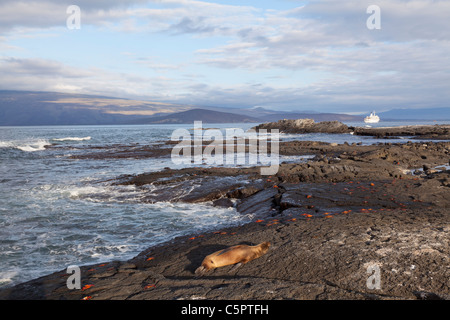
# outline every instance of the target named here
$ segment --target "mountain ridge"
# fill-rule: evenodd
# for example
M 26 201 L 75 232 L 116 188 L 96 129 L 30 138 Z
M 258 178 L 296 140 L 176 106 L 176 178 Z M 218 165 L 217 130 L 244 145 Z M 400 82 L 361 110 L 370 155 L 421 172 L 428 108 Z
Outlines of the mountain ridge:
M 308 118 L 317 121 L 362 121 L 365 116 L 359 116 L 335 113 L 324 113 L 309 111 L 290 112 L 267 109 L 259 106 L 251 108 L 227 108 L 211 106 L 203 106 L 175 103 L 137 100 L 99 95 L 74 94 L 40 91 L 28 91 L 0 90 L 0 126 L 55 125 L 103 125 L 126 124 L 171 124 L 191 123 L 196 120 L 200 120 L 206 123 L 226 123 L 251 122 L 255 123 L 274 122 L 284 119 L 303 119 Z M 395 109 L 379 113 L 382 121 L 397 120 L 441 120 L 450 119 L 450 108 L 434 108 L 430 109 Z
M 201 121 L 205 123 L 256 123 L 261 122 L 261 119 L 246 116 L 237 114 L 216 111 L 205 109 L 195 108 L 197 109 L 193 109 L 162 116 L 151 117 L 143 119 L 139 119 L 132 122 L 135 124 L 177 124 L 192 123 L 195 121 Z M 220 122 L 217 120 L 220 119 Z

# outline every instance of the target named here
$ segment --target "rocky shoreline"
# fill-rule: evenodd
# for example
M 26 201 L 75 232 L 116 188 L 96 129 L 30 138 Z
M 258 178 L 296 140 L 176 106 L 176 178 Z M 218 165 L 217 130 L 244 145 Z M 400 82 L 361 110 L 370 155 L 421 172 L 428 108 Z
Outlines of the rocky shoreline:
M 261 129 L 270 130 L 276 129 L 283 133 L 296 133 L 300 134 L 307 133 L 347 133 L 351 132 L 348 126 L 338 121 L 325 121 L 316 123 L 313 119 L 284 119 L 276 122 L 265 123 L 257 125 L 253 129 L 260 131 Z
M 296 133 L 300 134 L 307 133 L 329 133 L 333 134 L 348 133 L 363 136 L 370 136 L 387 139 L 394 137 L 404 137 L 409 136 L 414 139 L 445 140 L 450 140 L 450 125 L 415 125 L 391 127 L 356 127 L 348 126 L 338 121 L 330 121 L 316 122 L 312 119 L 284 119 L 277 122 L 263 123 L 253 128 L 258 131 L 262 129 L 268 130 L 277 129 L 283 133 Z
M 314 157 L 306 162 L 281 163 L 277 175 L 261 176 L 258 167 L 165 169 L 164 171 L 118 177 L 112 184 L 133 185 L 137 187 L 156 186 L 143 201 L 151 203 L 159 201 L 198 203 L 211 203 L 211 211 L 216 206 L 235 207 L 238 212 L 254 216 L 252 222 L 239 226 L 176 238 L 169 242 L 147 249 L 129 261 L 115 261 L 81 267 L 81 290 L 69 290 L 65 284 L 69 276 L 65 270 L 5 289 L 0 290 L 0 299 L 69 299 L 171 300 L 226 299 L 234 300 L 289 299 L 378 299 L 382 300 L 425 299 L 450 299 L 450 250 L 449 246 L 450 220 L 450 142 L 393 144 L 385 143 L 367 146 L 317 142 L 292 141 L 280 143 L 280 154 L 296 156 L 310 155 Z M 195 278 L 194 271 L 206 255 L 223 248 L 238 244 L 255 244 L 270 240 L 271 248 L 267 254 L 230 273 L 231 267 L 219 268 L 201 278 Z M 374 266 L 378 267 L 381 283 L 379 288 L 370 287 L 368 281 Z M 191 190 L 184 193 L 178 190 Z
M 450 125 L 436 125 L 422 126 L 418 125 L 414 126 L 412 125 L 410 126 L 388 127 L 368 128 L 358 127 L 353 129 L 355 135 L 368 136 L 374 136 L 379 138 L 400 137 L 410 136 L 414 139 L 446 140 L 450 140 Z

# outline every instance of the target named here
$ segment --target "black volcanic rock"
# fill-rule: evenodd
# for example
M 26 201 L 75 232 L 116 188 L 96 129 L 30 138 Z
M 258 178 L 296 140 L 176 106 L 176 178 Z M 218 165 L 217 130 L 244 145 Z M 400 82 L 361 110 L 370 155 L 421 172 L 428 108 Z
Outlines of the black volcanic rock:
M 338 121 L 325 121 L 316 123 L 313 119 L 284 119 L 277 122 L 266 123 L 253 127 L 257 130 L 264 129 L 277 129 L 284 133 L 347 133 L 351 130 L 344 124 Z
M 280 299 L 315 300 L 350 299 L 411 300 L 450 299 L 448 283 L 449 247 L 448 236 L 450 172 L 444 166 L 440 172 L 411 175 L 411 170 L 426 165 L 430 168 L 447 163 L 450 142 L 427 143 L 385 144 L 362 146 L 343 144 L 337 145 L 322 142 L 292 141 L 280 144 L 281 153 L 288 151 L 298 155 L 317 154 L 321 156 L 306 163 L 282 163 L 278 174 L 261 178 L 258 167 L 244 168 L 201 168 L 168 169 L 132 176 L 118 176 L 117 184 L 142 186 L 149 183 L 155 186 L 142 201 L 163 201 L 213 204 L 228 206 L 233 203 L 238 211 L 249 216 L 250 222 L 240 225 L 217 229 L 203 229 L 145 249 L 132 259 L 125 261 L 111 261 L 81 266 L 81 289 L 70 289 L 66 286 L 70 276 L 65 268 L 52 274 L 13 286 L 0 289 L 0 300 L 187 300 L 188 304 L 195 300 L 260 300 Z M 195 271 L 205 257 L 215 251 L 239 244 L 256 244 L 269 240 L 272 246 L 267 254 L 235 270 L 231 265 L 215 269 L 199 278 L 195 276 Z M 368 271 L 373 265 L 379 265 L 381 272 L 381 288 L 374 290 L 367 285 L 372 276 Z M 182 183 L 192 190 L 189 194 L 172 192 Z M 325 156 L 335 161 L 323 162 Z
M 438 139 L 450 139 L 450 125 L 412 125 L 408 126 L 386 127 L 371 128 L 359 127 L 354 128 L 354 134 L 362 136 L 374 136 L 380 138 L 390 137 L 409 136 L 414 136 L 423 138 Z

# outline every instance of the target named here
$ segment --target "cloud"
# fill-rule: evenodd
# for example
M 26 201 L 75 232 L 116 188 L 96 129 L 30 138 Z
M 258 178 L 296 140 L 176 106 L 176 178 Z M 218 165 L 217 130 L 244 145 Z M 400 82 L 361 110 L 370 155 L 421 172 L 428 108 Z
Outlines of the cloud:
M 114 96 L 120 96 L 129 97 L 133 95 L 142 95 L 142 92 L 158 92 L 163 87 L 168 85 L 168 79 L 163 77 L 144 77 L 131 74 L 110 71 L 98 68 L 75 68 L 54 60 L 33 58 L 19 58 L 7 57 L 0 59 L 0 88 L 7 89 L 41 91 L 61 91 L 75 93 L 98 94 L 108 94 Z
M 382 29 L 374 31 L 366 28 L 366 21 L 370 15 L 366 13 L 367 7 L 374 1 L 362 0 L 333 1 L 329 0 L 310 1 L 304 6 L 289 10 L 272 13 L 266 12 L 263 18 L 258 23 L 236 31 L 236 40 L 220 47 L 197 51 L 210 59 L 204 62 L 217 65 L 217 61 L 226 60 L 234 48 L 246 48 L 237 53 L 253 55 L 252 61 L 257 53 L 261 58 L 263 63 L 252 65 L 259 66 L 271 61 L 270 65 L 283 65 L 279 59 L 282 54 L 288 66 L 293 67 L 292 61 L 298 60 L 301 66 L 305 60 L 300 55 L 313 57 L 327 50 L 327 55 L 335 52 L 339 55 L 341 50 L 353 50 L 383 43 L 404 43 L 419 41 L 443 41 L 450 40 L 450 32 L 448 32 L 448 12 L 450 12 L 450 2 L 446 1 L 416 0 L 412 1 L 398 0 L 381 0 L 377 2 L 381 10 Z
M 334 1 L 330 0 L 300 1 L 298 7 L 287 10 L 268 10 L 252 6 L 228 5 L 204 1 L 182 0 L 155 1 L 135 0 L 81 0 L 77 2 L 82 11 L 82 25 L 94 26 L 93 30 L 115 31 L 120 35 L 127 33 L 144 34 L 152 42 L 151 36 L 168 37 L 180 44 L 174 56 L 187 58 L 155 57 L 165 51 L 173 53 L 173 48 L 164 48 L 146 58 L 128 48 L 121 48 L 127 55 L 126 61 L 142 66 L 139 73 L 113 71 L 105 67 L 77 69 L 63 62 L 43 57 L 30 58 L 4 57 L 0 59 L 0 87 L 19 88 L 30 90 L 65 90 L 81 92 L 144 97 L 161 101 L 206 105 L 233 106 L 271 106 L 289 109 L 318 109 L 345 112 L 411 106 L 445 106 L 450 97 L 448 86 L 450 82 L 450 34 L 448 24 L 449 1 L 429 0 L 380 0 L 375 2 L 381 8 L 381 30 L 370 30 L 366 27 L 367 9 L 374 1 L 364 0 Z M 67 16 L 66 9 L 73 2 L 66 0 L 20 1 L 4 0 L 0 5 L 0 48 L 13 48 L 4 35 L 15 35 L 32 30 L 46 30 L 50 28 L 65 28 Z M 202 38 L 198 41 L 188 42 L 194 38 Z M 155 46 L 164 46 L 156 41 Z M 116 70 L 125 70 L 123 65 Z M 143 70 L 151 70 L 147 75 Z
M 156 101 L 198 105 L 212 105 L 224 107 L 251 107 L 256 105 L 283 110 L 314 110 L 342 112 L 359 112 L 374 109 L 381 111 L 396 107 L 431 107 L 442 106 L 442 101 L 449 98 L 448 88 L 449 73 L 444 71 L 437 74 L 424 73 L 419 67 L 413 78 L 399 73 L 386 73 L 378 75 L 371 73 L 357 81 L 350 79 L 333 77 L 304 86 L 299 86 L 294 83 L 288 86 L 280 86 L 275 83 L 238 83 L 231 85 L 211 84 L 201 77 L 195 79 L 191 77 L 180 79 L 157 76 L 140 76 L 129 73 L 114 72 L 97 68 L 74 68 L 56 61 L 41 59 L 2 58 L 0 62 L 0 87 L 4 89 L 58 91 L 91 94 L 102 94 L 111 96 L 146 99 Z
M 182 18 L 180 22 L 174 24 L 169 27 L 169 30 L 174 32 L 175 34 L 192 33 L 211 33 L 219 29 L 225 31 L 229 28 L 223 27 L 217 27 L 212 25 L 208 25 L 205 20 L 207 19 L 201 16 L 193 18 L 186 17 Z
M 367 107 L 367 111 L 376 106 L 379 110 L 393 107 L 446 106 L 449 98 L 450 66 L 448 55 L 450 51 L 449 32 L 443 27 L 447 22 L 445 12 L 450 12 L 450 3 L 442 1 L 380 1 L 382 24 L 382 30 L 368 30 L 365 22 L 369 15 L 365 12 L 370 1 L 311 1 L 305 6 L 290 10 L 264 14 L 264 19 L 257 24 L 238 31 L 232 42 L 211 48 L 197 50 L 197 63 L 225 70 L 231 69 L 259 73 L 270 70 L 283 76 L 293 71 L 309 71 L 322 76 L 306 86 L 302 85 L 294 78 L 289 88 L 277 88 L 286 98 L 278 103 L 295 108 L 305 104 L 324 108 L 357 111 Z M 276 104 L 278 100 L 266 95 L 253 95 L 249 91 L 247 96 L 252 96 L 251 100 L 243 99 L 241 91 L 238 95 L 242 101 L 254 100 L 256 104 Z M 265 101 L 258 100 L 263 96 Z
M 92 72 L 88 72 L 75 68 L 68 67 L 59 62 L 42 59 L 23 59 L 10 57 L 0 59 L 0 72 L 4 75 L 18 75 L 46 77 L 54 77 L 75 78 L 83 78 L 92 75 Z
M 69 6 L 74 4 L 74 1 L 68 0 L 53 0 L 27 1 L 3 0 L 0 4 L 0 34 L 13 31 L 18 28 L 39 29 L 55 27 L 66 27 L 66 21 L 68 17 L 67 10 Z M 126 18 L 127 12 L 126 8 L 131 5 L 143 4 L 149 1 L 142 0 L 79 0 L 75 3 L 80 7 L 82 15 L 82 22 L 85 24 L 102 25 L 108 22 L 119 21 Z
M 448 12 L 450 12 L 450 2 L 443 0 L 380 0 L 376 1 L 366 0 L 351 0 L 341 1 L 320 0 L 316 1 L 312 1 L 295 13 L 300 17 L 313 18 L 324 26 L 324 30 L 328 33 L 340 34 L 343 37 L 357 38 L 369 40 L 382 41 L 409 41 L 421 39 L 429 40 L 434 39 L 439 40 L 450 39 L 450 34 L 448 31 Z M 379 5 L 381 12 L 381 32 L 372 32 L 365 27 L 365 22 L 369 15 L 366 13 L 366 9 L 373 4 Z
M 241 24 L 255 17 L 251 14 L 257 9 L 246 6 L 236 6 L 219 4 L 202 1 L 180 0 L 169 0 L 165 1 L 151 0 L 80 0 L 75 3 L 80 7 L 82 25 L 106 26 L 116 31 L 143 32 L 149 31 L 156 32 L 164 31 L 176 34 L 195 34 L 221 32 L 225 32 L 237 23 Z M 70 0 L 53 0 L 29 1 L 3 0 L 0 5 L 0 34 L 10 32 L 18 28 L 26 28 L 35 29 L 55 27 L 65 27 L 68 16 L 66 11 L 69 6 L 75 4 Z
M 158 61 L 161 60 L 155 57 L 138 57 L 133 60 L 133 62 L 139 65 L 159 72 L 163 72 L 171 70 L 181 70 L 184 66 L 185 65 L 178 64 L 174 64 L 162 63 Z

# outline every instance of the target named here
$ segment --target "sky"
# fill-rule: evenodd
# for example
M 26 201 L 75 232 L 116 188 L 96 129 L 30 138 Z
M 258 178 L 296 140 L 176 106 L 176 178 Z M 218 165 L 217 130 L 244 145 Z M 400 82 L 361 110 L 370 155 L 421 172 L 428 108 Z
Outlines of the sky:
M 34 1 L 0 0 L 0 90 L 29 90 L 89 94 L 183 104 L 237 108 L 263 107 L 271 110 L 332 112 L 362 114 L 375 110 L 379 112 L 397 108 L 425 108 L 450 107 L 450 0 L 328 0 L 306 1 L 286 0 L 268 1 L 207 0 L 48 0 Z M 79 28 L 74 28 L 73 11 L 66 11 L 71 4 L 79 7 Z M 366 10 L 371 5 L 379 6 L 379 17 Z M 379 29 L 368 28 L 367 20 L 379 22 Z

